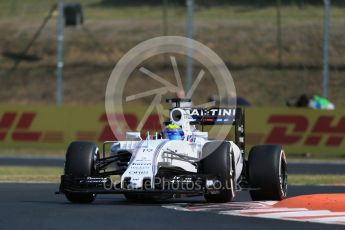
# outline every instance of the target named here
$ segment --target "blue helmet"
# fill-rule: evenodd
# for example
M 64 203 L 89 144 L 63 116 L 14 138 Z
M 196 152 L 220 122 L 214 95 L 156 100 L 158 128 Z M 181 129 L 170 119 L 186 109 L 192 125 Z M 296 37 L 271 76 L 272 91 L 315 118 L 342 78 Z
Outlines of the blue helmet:
M 164 130 L 164 134 L 167 139 L 172 140 L 180 140 L 184 139 L 184 133 L 181 127 L 175 124 L 168 124 Z

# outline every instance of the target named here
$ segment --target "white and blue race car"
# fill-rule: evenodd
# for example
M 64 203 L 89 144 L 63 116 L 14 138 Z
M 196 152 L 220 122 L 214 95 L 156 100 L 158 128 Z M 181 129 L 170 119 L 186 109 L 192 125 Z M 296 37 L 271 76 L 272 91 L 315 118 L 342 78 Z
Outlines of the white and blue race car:
M 249 191 L 253 200 L 280 200 L 286 198 L 287 186 L 287 163 L 284 151 L 280 145 L 262 145 L 254 146 L 249 152 L 248 158 L 245 154 L 245 144 L 244 109 L 238 108 L 219 108 L 205 109 L 180 107 L 180 103 L 188 101 L 187 99 L 169 99 L 174 106 L 170 111 L 170 119 L 165 123 L 163 132 L 152 136 L 148 134 L 144 139 L 139 132 L 128 132 L 126 141 L 108 141 L 104 143 L 102 153 L 94 143 L 86 141 L 76 141 L 71 143 L 67 149 L 64 173 L 61 177 L 60 192 L 65 194 L 66 198 L 73 203 L 88 203 L 94 201 L 97 194 L 123 194 L 127 199 L 137 201 L 154 201 L 186 196 L 198 196 L 203 195 L 208 202 L 228 202 L 233 200 L 237 191 Z M 196 125 L 234 125 L 235 140 L 212 140 L 208 138 L 208 132 L 203 132 L 196 129 Z

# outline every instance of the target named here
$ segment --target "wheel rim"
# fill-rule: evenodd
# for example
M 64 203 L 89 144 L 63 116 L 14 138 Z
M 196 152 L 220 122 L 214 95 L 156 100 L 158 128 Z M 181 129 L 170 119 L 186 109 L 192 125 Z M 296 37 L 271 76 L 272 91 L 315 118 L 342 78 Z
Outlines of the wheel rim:
M 281 152 L 280 158 L 279 176 L 279 182 L 281 194 L 281 197 L 282 199 L 286 197 L 287 193 L 287 175 L 288 177 L 287 170 L 287 164 L 285 154 L 283 150 Z
M 229 189 L 230 188 L 229 192 L 231 197 L 230 200 L 233 200 L 235 196 L 236 184 L 236 173 L 235 168 L 234 155 L 232 151 L 231 154 L 229 156 L 231 155 L 230 160 L 231 161 L 230 176 L 229 181 L 228 179 L 227 183 L 230 183 Z M 226 188 L 228 188 L 228 184 L 225 184 Z

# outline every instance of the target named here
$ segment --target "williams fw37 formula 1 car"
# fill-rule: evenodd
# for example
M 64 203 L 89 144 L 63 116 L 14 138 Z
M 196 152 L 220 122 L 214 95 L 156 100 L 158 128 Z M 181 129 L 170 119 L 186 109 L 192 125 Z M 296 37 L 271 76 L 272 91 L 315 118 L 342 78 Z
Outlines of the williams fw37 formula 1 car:
M 228 202 L 233 200 L 237 191 L 249 191 L 253 200 L 281 200 L 286 197 L 287 185 L 287 163 L 284 151 L 280 145 L 261 145 L 255 146 L 249 151 L 249 155 L 245 157 L 245 145 L 244 108 L 216 108 L 206 109 L 181 107 L 181 103 L 188 102 L 188 99 L 171 99 L 167 101 L 172 103 L 169 121 L 165 122 L 163 132 L 152 136 L 148 134 L 143 139 L 139 132 L 128 132 L 126 140 L 104 142 L 102 152 L 93 142 L 81 141 L 72 142 L 67 149 L 64 173 L 61 177 L 60 192 L 64 194 L 68 200 L 74 203 L 89 203 L 95 200 L 97 194 L 123 194 L 128 200 L 137 201 L 156 201 L 185 196 L 204 196 L 207 202 Z M 221 127 L 232 124 L 234 132 L 234 140 L 213 140 L 208 138 L 208 132 L 199 131 L 196 127 L 210 125 Z

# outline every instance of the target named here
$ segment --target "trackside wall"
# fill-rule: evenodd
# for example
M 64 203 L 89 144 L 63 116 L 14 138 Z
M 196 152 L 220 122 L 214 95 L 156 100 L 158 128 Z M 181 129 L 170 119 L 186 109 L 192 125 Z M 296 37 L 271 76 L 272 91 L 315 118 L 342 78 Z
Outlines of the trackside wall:
M 24 106 L 12 106 L 4 105 L 0 107 L 0 148 L 7 149 L 24 148 L 57 149 L 64 149 L 72 140 L 89 140 L 97 142 L 99 144 L 107 140 L 113 140 L 115 138 L 109 126 L 103 105 L 87 106 L 48 106 L 44 105 Z M 288 153 L 319 153 L 340 154 L 345 152 L 345 109 L 339 109 L 332 111 L 326 111 L 303 109 L 279 108 L 248 108 L 246 111 L 246 137 L 247 145 L 270 143 L 275 144 L 282 144 Z M 135 129 L 139 123 L 142 116 L 145 111 L 143 106 L 139 105 L 125 111 L 125 117 L 131 128 Z M 143 127 L 143 131 L 159 131 L 161 127 L 158 118 L 158 114 L 151 114 L 148 118 Z M 123 133 L 126 131 L 118 127 L 118 133 Z

